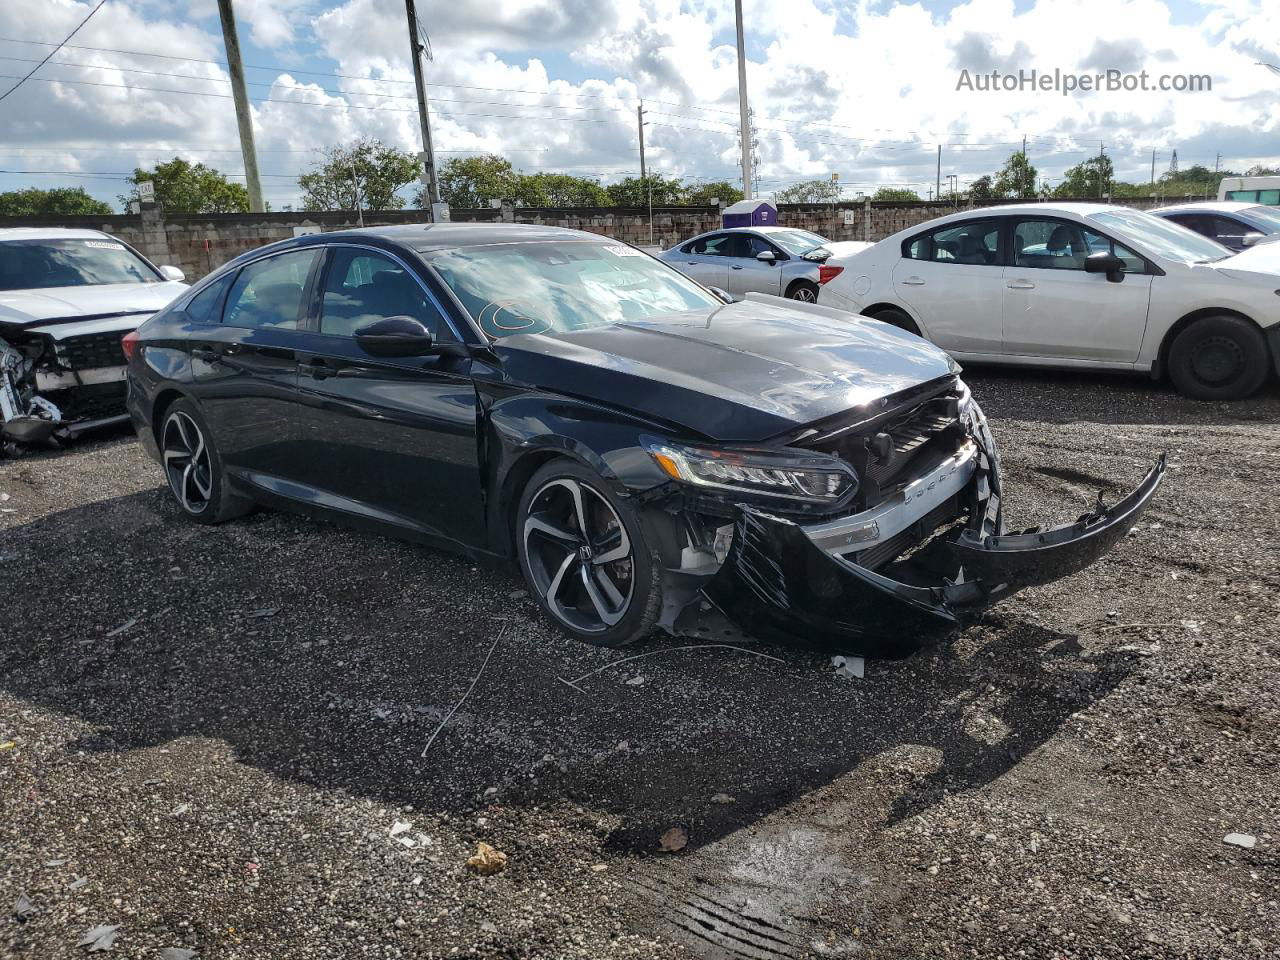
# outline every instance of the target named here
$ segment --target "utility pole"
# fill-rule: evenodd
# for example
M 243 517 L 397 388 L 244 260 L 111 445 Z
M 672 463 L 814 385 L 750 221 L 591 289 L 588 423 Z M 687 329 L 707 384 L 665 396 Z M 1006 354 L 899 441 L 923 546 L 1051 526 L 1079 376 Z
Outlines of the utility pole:
M 1105 149 L 1104 144 L 1100 142 L 1099 162 L 1098 166 L 1099 186 L 1099 199 L 1104 196 L 1105 177 L 1104 170 Z
M 405 0 L 408 27 L 411 49 L 423 149 L 423 177 L 429 200 L 432 205 L 431 220 L 435 221 L 437 217 L 437 205 L 441 203 L 441 199 L 431 134 L 425 79 L 421 58 L 424 51 L 424 47 L 419 36 L 415 0 Z
M 1220 152 L 1215 154 L 1215 173 L 1220 172 L 1220 166 L 1221 156 Z
M 264 211 L 264 205 L 253 134 L 252 122 L 238 40 L 232 0 L 218 0 L 218 4 L 238 126 L 241 149 L 251 212 L 259 213 Z
M 1155 179 L 1156 157 L 1156 151 L 1154 148 L 1152 152 L 1151 174 L 1151 178 L 1150 182 L 1153 187 Z
M 364 227 L 360 188 L 356 166 L 353 161 L 351 168 L 353 184 L 353 190 L 354 202 L 357 214 L 358 224 L 360 228 Z
M 645 125 L 644 114 L 643 101 L 641 101 L 637 108 L 637 116 L 639 143 L 641 182 L 647 183 L 643 127 Z
M 751 199 L 753 195 L 753 185 L 751 151 L 752 138 L 748 106 L 747 80 L 743 23 L 742 0 L 735 0 L 737 54 L 738 62 L 738 78 L 740 109 L 741 164 L 742 170 L 744 199 Z
M 936 185 L 935 195 L 940 201 L 942 196 L 941 189 L 941 166 L 942 146 L 939 142 L 937 149 L 937 162 Z

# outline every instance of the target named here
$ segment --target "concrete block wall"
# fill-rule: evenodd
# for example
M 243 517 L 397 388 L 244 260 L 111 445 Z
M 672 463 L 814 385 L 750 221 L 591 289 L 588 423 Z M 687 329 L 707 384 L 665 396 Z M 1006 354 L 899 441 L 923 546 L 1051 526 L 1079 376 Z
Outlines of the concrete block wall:
M 0 227 L 49 226 L 97 229 L 119 237 L 158 264 L 177 265 L 194 281 L 242 253 L 295 235 L 296 227 L 329 231 L 355 228 L 358 222 L 355 212 L 177 215 L 165 217 L 160 209 L 150 205 L 139 214 L 100 217 L 0 218 Z M 686 238 L 719 227 L 720 213 L 717 207 L 624 208 L 521 208 L 505 205 L 501 208 L 451 211 L 453 222 L 520 222 L 582 230 L 642 246 L 669 247 Z M 808 230 L 835 240 L 876 240 L 937 217 L 972 208 L 944 203 L 862 203 L 780 205 L 778 224 Z M 426 221 L 421 210 L 394 211 L 365 211 L 363 219 L 367 226 Z M 1113 201 L 1145 210 L 1166 201 L 1136 199 Z

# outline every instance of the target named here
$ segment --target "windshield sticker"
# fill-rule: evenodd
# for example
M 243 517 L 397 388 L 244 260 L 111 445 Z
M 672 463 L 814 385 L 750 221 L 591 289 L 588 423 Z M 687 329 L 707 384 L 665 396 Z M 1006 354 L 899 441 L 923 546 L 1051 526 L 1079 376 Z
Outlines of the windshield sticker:
M 607 245 L 602 249 L 616 256 L 623 257 L 641 257 L 645 255 L 641 251 L 631 247 L 616 245 Z
M 106 241 L 86 240 L 83 245 L 92 248 L 101 249 L 124 250 L 124 246 L 119 243 Z

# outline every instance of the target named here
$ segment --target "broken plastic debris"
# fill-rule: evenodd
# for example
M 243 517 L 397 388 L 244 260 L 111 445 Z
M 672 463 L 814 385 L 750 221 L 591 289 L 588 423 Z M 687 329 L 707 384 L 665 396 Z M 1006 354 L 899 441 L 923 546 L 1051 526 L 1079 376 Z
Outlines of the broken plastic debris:
M 390 836 L 395 837 L 410 830 L 412 826 L 409 822 L 397 820 L 390 829 Z
M 172 811 L 171 816 L 175 817 L 184 815 L 190 811 L 191 807 L 190 803 L 181 803 Z
M 18 896 L 14 905 L 13 912 L 15 918 L 20 921 L 25 920 L 30 914 L 34 912 L 34 907 L 25 893 L 20 893 Z
M 677 852 L 685 848 L 688 842 L 688 832 L 683 826 L 673 826 L 663 833 L 659 841 L 659 849 L 663 852 Z
M 477 842 L 477 852 L 467 860 L 467 866 L 480 875 L 491 875 L 501 872 L 506 868 L 508 860 L 507 855 L 484 842 Z
M 106 637 L 109 638 L 113 637 L 129 629 L 137 623 L 137 618 L 133 618 L 107 632 Z
M 89 946 L 89 952 L 104 951 L 112 949 L 117 933 L 120 925 L 97 925 L 87 931 L 76 946 Z
M 75 879 L 68 885 L 68 890 L 76 890 L 86 885 L 89 881 L 87 877 L 77 875 Z
M 724 805 L 733 803 L 735 798 L 728 794 L 723 792 L 713 795 L 710 799 L 711 803 Z
M 631 686 L 639 686 L 644 684 L 645 680 L 644 675 L 636 675 L 636 676 L 626 680 L 624 683 Z
M 838 656 L 832 656 L 832 666 L 836 668 L 836 676 L 848 679 L 860 679 L 864 677 L 865 661 L 863 657 L 853 656 Z
M 0 744 L 0 751 L 5 751 L 10 750 L 16 748 L 16 742 L 12 740 L 8 740 Z
M 1254 849 L 1256 842 L 1256 838 L 1252 835 L 1237 833 L 1229 833 L 1222 839 L 1224 844 L 1231 845 L 1247 849 Z
M 607 865 L 602 863 L 598 863 L 593 865 L 589 868 L 594 872 L 605 872 L 607 869 Z
M 197 951 L 189 948 L 168 947 L 161 949 L 157 955 L 157 960 L 194 960 L 197 956 Z
M 246 618 L 264 618 L 271 617 L 277 614 L 280 608 L 276 607 L 272 607 L 254 610 L 246 614 Z

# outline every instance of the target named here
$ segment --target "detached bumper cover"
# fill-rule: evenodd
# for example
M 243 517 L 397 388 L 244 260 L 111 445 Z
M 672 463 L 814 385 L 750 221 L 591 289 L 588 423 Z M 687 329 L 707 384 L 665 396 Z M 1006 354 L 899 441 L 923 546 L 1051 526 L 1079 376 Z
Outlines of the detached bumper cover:
M 971 528 L 945 545 L 956 562 L 957 578 L 928 586 L 904 584 L 821 549 L 803 526 L 739 505 L 732 548 L 720 571 L 702 588 L 705 595 L 726 615 L 758 634 L 823 642 L 839 641 L 845 650 L 875 656 L 903 656 L 915 651 L 927 637 L 960 625 L 998 601 L 1027 586 L 1044 584 L 1076 572 L 1098 559 L 1128 533 L 1149 504 L 1163 478 L 1166 465 L 1164 455 L 1138 487 L 1114 506 L 1097 510 L 1069 524 L 1021 533 L 985 535 Z

